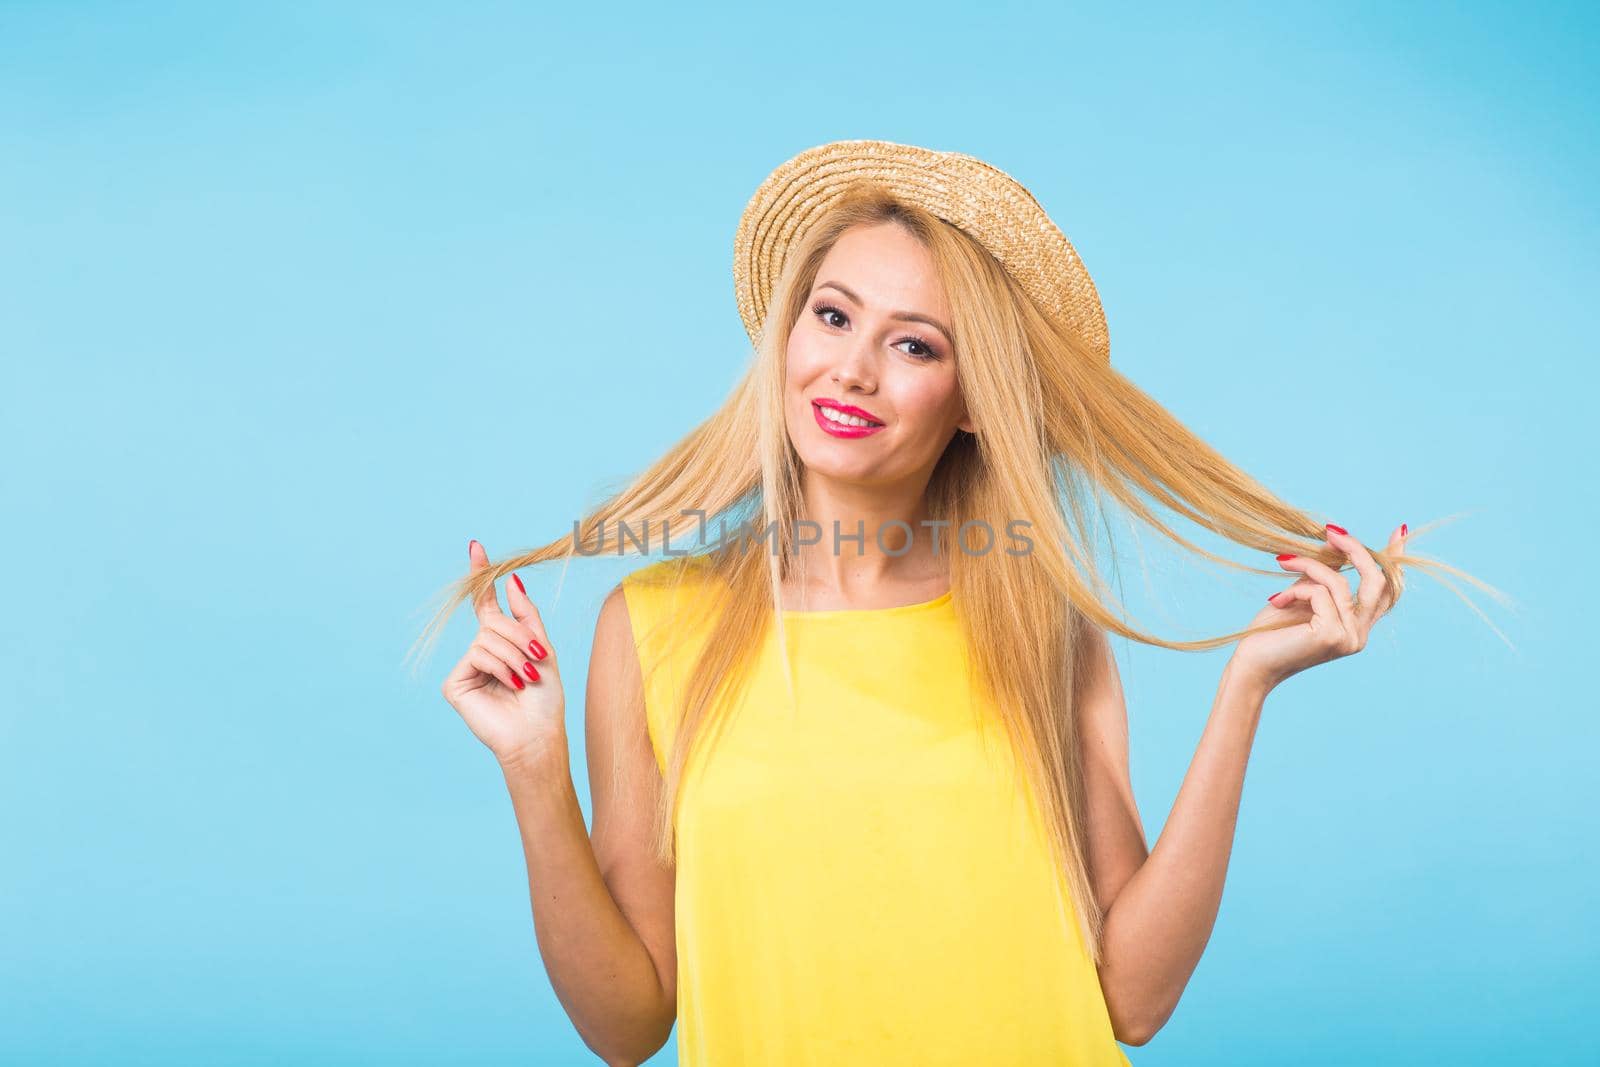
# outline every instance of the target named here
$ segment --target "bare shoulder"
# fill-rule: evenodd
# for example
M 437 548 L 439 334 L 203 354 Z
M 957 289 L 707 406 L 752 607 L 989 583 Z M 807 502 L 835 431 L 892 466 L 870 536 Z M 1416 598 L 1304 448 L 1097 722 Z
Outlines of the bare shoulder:
M 606 595 L 598 612 L 591 651 L 586 706 L 587 740 L 592 749 L 597 746 L 619 758 L 625 753 L 637 750 L 639 738 L 646 736 L 644 695 L 640 667 L 627 596 L 623 583 L 618 583 Z
M 1079 630 L 1080 645 L 1077 656 L 1078 686 L 1083 711 L 1102 720 L 1102 726 L 1119 722 L 1124 733 L 1126 729 L 1126 717 L 1119 671 L 1108 635 L 1100 626 L 1087 622 Z
M 1118 666 L 1107 634 L 1098 626 L 1086 622 L 1080 629 L 1075 671 L 1076 706 L 1080 733 L 1086 761 L 1097 761 L 1118 778 L 1120 787 L 1128 777 L 1128 714 Z
M 606 595 L 597 614 L 594 643 L 591 653 L 591 661 L 604 657 L 609 668 L 622 668 L 631 660 L 637 666 L 637 653 L 633 635 L 627 595 L 623 583 L 619 581 Z

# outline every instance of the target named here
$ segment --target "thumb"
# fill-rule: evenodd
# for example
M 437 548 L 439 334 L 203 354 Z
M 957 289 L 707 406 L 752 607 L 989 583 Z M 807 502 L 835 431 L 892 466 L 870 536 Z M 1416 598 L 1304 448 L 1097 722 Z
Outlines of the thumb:
M 491 583 L 474 599 L 473 606 L 474 613 L 481 619 L 485 614 L 502 614 L 495 586 Z M 470 539 L 469 544 L 469 572 L 475 573 L 489 567 L 489 561 L 486 549 L 475 539 Z

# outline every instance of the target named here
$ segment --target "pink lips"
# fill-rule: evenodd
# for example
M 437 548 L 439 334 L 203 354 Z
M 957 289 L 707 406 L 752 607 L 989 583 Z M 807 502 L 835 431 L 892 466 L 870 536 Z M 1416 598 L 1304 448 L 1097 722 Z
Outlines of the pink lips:
M 850 405 L 839 404 L 832 401 L 820 400 L 812 403 L 815 418 L 818 424 L 826 433 L 839 438 L 858 438 L 868 436 L 885 428 L 881 423 L 870 426 L 857 426 L 843 425 L 831 421 L 821 413 L 824 406 L 842 413 L 876 421 L 876 417 L 861 409 Z

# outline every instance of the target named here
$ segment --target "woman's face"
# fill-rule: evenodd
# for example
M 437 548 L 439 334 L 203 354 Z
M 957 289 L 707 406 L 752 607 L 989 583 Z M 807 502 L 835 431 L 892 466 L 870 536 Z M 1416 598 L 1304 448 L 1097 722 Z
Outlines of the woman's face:
M 885 223 L 849 229 L 834 245 L 821 264 L 806 303 L 788 338 L 785 411 L 790 437 L 803 464 L 812 472 L 851 482 L 880 485 L 929 476 L 957 428 L 974 431 L 958 388 L 954 352 L 947 332 L 950 314 L 929 252 L 899 224 Z M 868 419 L 847 418 L 844 425 L 827 419 L 841 410 Z

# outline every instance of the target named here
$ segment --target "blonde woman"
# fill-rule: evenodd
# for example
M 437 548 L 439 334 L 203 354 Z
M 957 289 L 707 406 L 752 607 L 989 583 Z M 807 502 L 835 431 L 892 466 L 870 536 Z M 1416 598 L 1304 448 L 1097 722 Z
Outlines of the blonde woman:
M 563 538 L 497 563 L 473 540 L 468 573 L 434 627 L 464 598 L 474 602 L 480 631 L 442 686 L 445 697 L 502 765 L 522 836 L 537 940 L 555 992 L 587 1045 L 607 1064 L 641 1063 L 665 1044 L 676 1022 L 682 1064 L 1122 1064 L 1168 1020 L 1205 947 L 1219 907 L 1251 742 L 1268 693 L 1298 671 L 1359 651 L 1402 588 L 1405 557 L 1403 523 L 1374 547 L 1285 503 L 1218 454 L 1112 368 L 1100 301 L 1071 245 L 1018 182 L 978 159 L 879 141 L 845 141 L 813 148 L 775 170 L 748 205 L 736 241 L 736 291 L 755 354 L 748 372 L 715 414 Z M 1170 642 L 1125 624 L 1094 564 L 1092 506 L 1101 493 L 1208 560 L 1293 579 L 1242 630 L 1202 641 Z M 1154 850 L 1147 846 L 1129 778 L 1127 719 L 1108 633 L 1180 650 L 1234 645 L 1192 764 Z M 586 691 L 585 734 L 594 828 L 586 830 L 570 770 L 562 657 L 514 569 L 578 554 L 617 552 L 671 529 L 666 555 L 631 572 L 599 608 Z M 1276 554 L 1277 569 L 1236 564 L 1191 545 L 1147 505 L 1146 496 L 1254 552 Z

